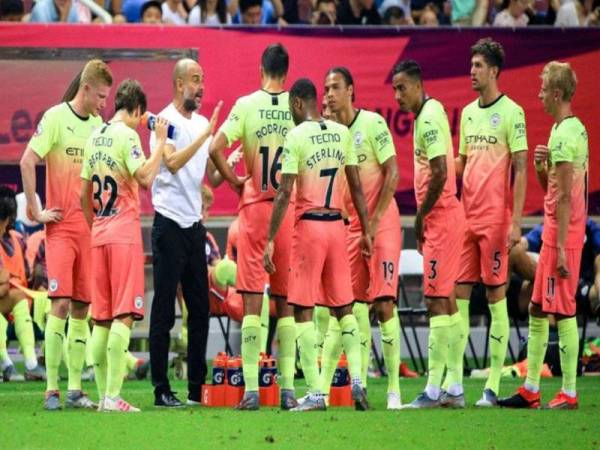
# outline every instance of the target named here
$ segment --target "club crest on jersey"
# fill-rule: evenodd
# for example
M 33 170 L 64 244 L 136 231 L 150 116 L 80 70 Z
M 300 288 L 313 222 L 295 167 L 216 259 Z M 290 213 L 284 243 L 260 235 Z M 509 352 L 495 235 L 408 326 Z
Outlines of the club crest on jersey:
M 36 130 L 34 134 L 34 137 L 37 137 L 41 135 L 43 131 L 43 128 L 41 122 L 37 125 L 37 126 Z
M 354 142 L 355 146 L 359 146 L 362 145 L 363 141 L 363 137 L 361 132 L 359 131 L 357 131 L 354 135 Z
M 141 309 L 143 306 L 143 298 L 140 296 L 136 296 L 134 300 L 134 305 L 136 309 Z
M 58 281 L 54 278 L 49 281 L 49 291 L 52 292 L 56 292 L 58 288 Z
M 490 126 L 491 124 L 492 128 L 496 128 L 499 126 L 500 122 L 501 119 L 499 114 L 497 113 L 495 113 L 491 116 L 490 121 Z
M 138 159 L 140 158 L 142 153 L 140 148 L 136 146 L 133 146 L 131 149 L 131 157 L 134 159 Z

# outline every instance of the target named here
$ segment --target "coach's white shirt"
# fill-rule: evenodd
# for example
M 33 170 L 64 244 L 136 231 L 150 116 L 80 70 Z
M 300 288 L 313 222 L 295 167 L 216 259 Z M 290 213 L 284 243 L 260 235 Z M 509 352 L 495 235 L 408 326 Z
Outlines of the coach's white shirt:
M 202 219 L 201 185 L 205 174 L 208 157 L 208 148 L 211 140 L 210 136 L 188 162 L 173 175 L 161 161 L 159 172 L 152 185 L 152 202 L 154 209 L 162 215 L 174 221 L 182 228 L 187 228 Z M 197 138 L 199 134 L 205 131 L 210 122 L 204 117 L 194 112 L 190 120 L 182 116 L 172 103 L 158 114 L 177 127 L 176 140 L 167 139 L 166 143 L 174 146 L 177 152 L 189 146 Z M 150 148 L 154 150 L 155 142 L 155 133 L 152 131 L 150 139 Z

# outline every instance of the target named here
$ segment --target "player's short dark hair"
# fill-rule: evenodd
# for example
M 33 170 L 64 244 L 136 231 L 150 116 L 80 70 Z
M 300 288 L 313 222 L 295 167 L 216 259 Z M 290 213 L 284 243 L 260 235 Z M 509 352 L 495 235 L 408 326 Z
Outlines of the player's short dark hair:
M 299 98 L 305 101 L 317 101 L 317 91 L 315 86 L 313 82 L 306 78 L 300 78 L 294 82 L 289 92 L 290 99 Z
M 341 66 L 337 66 L 332 68 L 327 72 L 327 77 L 331 74 L 339 74 L 344 80 L 347 86 L 353 86 L 354 88 L 354 83 L 352 75 L 348 68 Z M 355 95 L 354 90 L 352 96 L 352 101 L 356 100 L 355 99 Z
M 2 185 L 0 188 L 0 220 L 4 220 L 8 218 L 15 219 L 17 210 L 16 195 L 15 191 L 6 185 Z
M 487 64 L 490 66 L 498 68 L 498 74 L 500 74 L 504 64 L 505 54 L 502 45 L 498 42 L 495 41 L 490 37 L 479 39 L 471 48 L 471 57 L 477 55 L 481 55 Z
M 146 96 L 138 80 L 126 79 L 119 84 L 115 96 L 115 112 L 121 110 L 125 110 L 129 113 L 133 113 L 139 105 L 142 114 L 147 110 L 147 101 Z
M 241 14 L 243 14 L 249 9 L 252 7 L 259 6 L 262 8 L 262 0 L 240 0 L 239 3 L 239 7 Z
M 394 67 L 393 71 L 393 75 L 396 75 L 400 73 L 405 73 L 409 77 L 414 80 L 421 81 L 422 79 L 422 73 L 420 65 L 416 61 L 412 59 L 406 59 L 408 60 L 403 60 Z
M 268 46 L 264 51 L 261 58 L 261 65 L 265 73 L 270 76 L 276 78 L 281 78 L 287 75 L 289 64 L 289 56 L 285 47 L 280 43 L 276 43 Z

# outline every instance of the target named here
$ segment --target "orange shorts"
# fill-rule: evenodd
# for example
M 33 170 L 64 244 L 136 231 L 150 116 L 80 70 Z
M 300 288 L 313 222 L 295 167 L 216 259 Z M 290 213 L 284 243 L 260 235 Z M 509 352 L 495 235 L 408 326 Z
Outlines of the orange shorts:
M 576 316 L 576 295 L 579 279 L 582 249 L 565 249 L 567 265 L 571 275 L 566 279 L 559 276 L 556 266 L 558 250 L 554 247 L 543 244 L 536 269 L 533 292 L 531 302 L 541 307 L 543 312 L 551 314 L 560 314 L 566 316 Z
M 142 244 L 106 244 L 91 249 L 92 257 L 91 261 L 92 271 L 92 319 L 100 321 L 111 320 L 122 315 L 131 314 L 135 320 L 141 320 L 144 315 L 144 260 Z
M 331 307 L 339 307 L 351 304 L 353 300 L 349 262 L 346 244 L 346 231 L 342 218 L 338 220 L 314 220 L 300 219 L 296 224 L 293 235 L 290 262 L 290 282 L 288 300 L 288 304 L 310 308 L 316 305 Z
M 465 230 L 465 222 L 463 210 L 460 204 L 454 209 L 439 211 L 432 211 L 425 219 L 424 227 L 423 258 L 423 288 L 425 297 L 434 298 L 449 298 L 453 293 L 459 270 L 460 259 Z
M 396 298 L 398 285 L 398 269 L 402 244 L 400 216 L 384 218 L 378 228 L 373 244 L 371 257 L 367 259 L 362 254 L 360 247 L 360 239 L 362 234 L 360 230 L 348 232 L 347 241 L 354 299 L 362 301 L 371 302 L 381 298 Z
M 472 283 L 483 282 L 486 286 L 495 287 L 506 284 L 508 272 L 508 238 L 510 231 L 510 222 L 495 224 L 471 223 L 466 221 L 466 230 L 462 252 L 460 259 L 460 267 L 458 278 L 458 283 Z
M 91 303 L 91 238 L 89 230 L 83 229 L 69 237 L 46 235 L 46 255 L 48 286 L 48 293 L 50 298 L 67 298 L 86 303 Z
M 288 291 L 288 273 L 290 253 L 290 245 L 293 226 L 294 206 L 290 205 L 274 241 L 274 250 L 273 261 L 276 267 L 276 271 L 270 278 L 264 269 L 263 262 L 263 254 L 266 246 L 268 230 L 271 218 L 273 203 L 269 201 L 263 201 L 244 206 L 239 213 L 239 229 L 237 253 L 237 273 L 236 288 L 239 293 L 250 293 L 263 295 L 265 284 L 270 283 L 272 296 L 287 297 Z

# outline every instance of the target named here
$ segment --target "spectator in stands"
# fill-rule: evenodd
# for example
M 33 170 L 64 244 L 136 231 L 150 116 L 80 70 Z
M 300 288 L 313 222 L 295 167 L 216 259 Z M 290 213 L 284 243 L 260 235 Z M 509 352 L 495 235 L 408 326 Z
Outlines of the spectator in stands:
M 397 6 L 391 6 L 386 9 L 384 15 L 383 13 L 382 21 L 384 25 L 401 26 L 414 25 L 411 17 L 407 18 L 403 9 Z
M 240 0 L 239 5 L 240 11 L 233 19 L 233 23 L 237 23 L 247 25 L 256 25 L 273 24 L 277 23 L 284 26 L 286 23 L 283 17 L 284 12 L 282 0 Z
M 147 24 L 162 24 L 162 7 L 160 2 L 156 0 L 151 0 L 144 3 L 141 8 L 141 22 Z
M 557 12 L 556 19 L 554 26 L 557 27 L 577 27 L 586 25 L 586 16 L 584 8 L 580 1 L 576 0 L 565 2 L 563 2 Z
M 496 15 L 492 26 L 499 27 L 523 27 L 527 26 L 529 22 L 529 18 L 526 13 L 528 6 L 528 0 L 510 0 L 508 6 Z
M 311 23 L 314 25 L 335 25 L 337 22 L 337 11 L 336 4 L 335 0 L 318 0 L 312 14 Z
M 183 25 L 187 24 L 188 15 L 183 5 L 182 0 L 166 0 L 162 5 L 162 19 L 164 23 L 168 24 L 179 25 Z
M 481 26 L 485 24 L 487 16 L 489 4 L 489 0 L 451 0 L 451 21 L 453 25 Z
M 377 2 L 379 4 L 378 9 L 379 14 L 383 19 L 384 24 L 400 25 L 413 24 L 412 18 L 411 5 L 411 0 L 385 0 L 380 4 Z M 387 22 L 395 22 L 393 23 L 386 23 L 385 18 L 386 12 L 391 8 L 398 8 L 402 10 L 402 14 L 400 14 L 395 10 L 389 13 L 390 17 Z M 400 20 L 399 17 L 403 17 L 405 19 Z M 400 21 L 408 23 L 397 23 Z
M 80 19 L 80 11 L 76 0 L 38 0 L 32 9 L 30 21 L 40 23 L 60 22 L 77 23 L 83 22 L 81 17 Z
M 420 17 L 419 22 L 419 26 L 430 27 L 439 27 L 438 12 L 436 6 L 430 2 L 424 9 Z
M 199 0 L 197 4 L 191 9 L 188 22 L 191 25 L 222 25 L 231 24 L 232 20 L 227 10 L 227 4 L 225 0 Z
M 24 5 L 22 0 L 0 0 L 0 21 L 5 21 L 18 22 L 23 20 L 24 14 Z
M 374 0 L 340 0 L 337 9 L 337 18 L 339 24 L 350 25 L 381 25 L 382 21 L 378 11 Z

